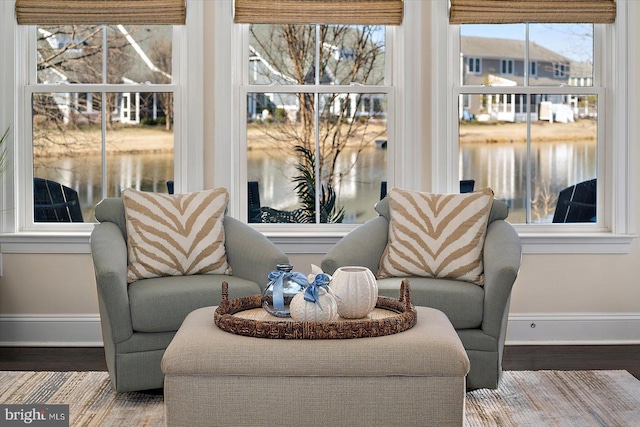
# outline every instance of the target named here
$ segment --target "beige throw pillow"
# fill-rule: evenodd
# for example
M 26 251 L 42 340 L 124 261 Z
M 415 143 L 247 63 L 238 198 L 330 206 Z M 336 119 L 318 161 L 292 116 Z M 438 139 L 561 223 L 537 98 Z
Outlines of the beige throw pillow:
M 231 274 L 231 269 L 227 262 L 223 220 L 229 197 L 227 190 L 222 188 L 212 190 L 172 195 L 137 191 L 133 189 L 122 190 L 126 221 L 128 253 L 128 266 L 127 279 L 129 283 L 141 279 L 164 276 L 203 274 Z
M 431 194 L 392 188 L 388 194 L 390 213 L 389 236 L 386 248 L 381 258 L 378 273 L 378 278 L 393 277 L 416 276 L 454 279 L 482 284 L 483 265 L 482 261 L 484 240 L 493 199 L 492 189 L 486 189 L 477 192 L 460 194 Z

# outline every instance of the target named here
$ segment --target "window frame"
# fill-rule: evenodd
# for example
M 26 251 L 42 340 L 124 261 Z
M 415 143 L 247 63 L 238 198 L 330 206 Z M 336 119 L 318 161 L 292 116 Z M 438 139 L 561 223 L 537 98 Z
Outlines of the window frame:
M 469 69 L 469 73 L 472 74 L 482 74 L 482 58 L 476 57 L 468 57 L 467 60 L 467 65 Z M 473 71 L 471 65 L 472 61 L 474 65 L 474 69 Z
M 416 58 L 421 58 L 428 39 L 423 30 L 424 14 L 429 12 L 430 6 L 425 2 L 404 2 L 404 20 L 402 25 L 387 28 L 393 35 L 392 61 L 386 61 L 391 68 L 395 97 L 396 123 L 388 121 L 387 132 L 395 136 L 396 148 L 388 151 L 387 178 L 398 186 L 411 189 L 419 189 L 425 169 L 422 159 L 423 139 L 428 131 L 422 124 L 428 107 L 424 101 L 419 102 L 423 85 L 423 72 L 416 65 Z M 243 33 L 240 26 L 232 23 L 233 2 L 215 2 L 213 26 L 216 30 L 213 73 L 216 77 L 213 82 L 213 123 L 229 123 L 229 126 L 215 126 L 212 133 L 214 141 L 232 141 L 232 143 L 215 143 L 212 179 L 216 186 L 225 186 L 230 190 L 231 198 L 227 212 L 231 217 L 240 218 L 246 207 L 242 202 L 246 189 L 246 181 L 241 180 L 238 170 L 240 151 L 237 143 L 240 126 L 244 126 L 233 112 L 239 99 L 239 75 L 244 54 L 236 46 L 246 46 L 242 43 Z M 297 232 L 285 227 L 266 229 L 262 226 L 259 230 L 287 254 L 324 254 L 342 237 L 359 225 L 355 224 L 313 224 Z
M 417 188 L 421 178 L 421 151 L 416 124 L 422 122 L 422 107 L 414 105 L 420 93 L 405 93 L 404 87 L 420 88 L 421 72 L 415 65 L 421 57 L 420 29 L 422 2 L 405 2 L 405 14 L 403 26 L 387 26 L 388 59 L 385 63 L 385 74 L 391 81 L 392 90 L 390 102 L 395 102 L 395 120 L 390 118 L 387 123 L 388 139 L 395 141 L 395 149 L 388 150 L 387 177 L 389 184 L 409 188 Z M 244 107 L 237 102 L 245 102 L 246 98 L 241 96 L 241 82 L 246 74 L 243 68 L 244 46 L 248 46 L 248 27 L 231 23 L 227 18 L 233 14 L 232 2 L 216 2 L 215 29 L 228 37 L 217 37 L 215 48 L 215 74 L 218 78 L 214 81 L 216 123 L 230 123 L 230 126 L 215 126 L 214 141 L 238 141 L 241 137 L 240 132 L 247 125 L 239 118 L 245 114 L 232 114 Z M 248 224 L 263 233 L 288 253 L 325 253 L 340 238 L 361 224 Z M 245 218 L 247 210 L 246 199 L 247 188 L 246 179 L 241 173 L 243 150 L 240 143 L 232 144 L 216 143 L 215 148 L 214 180 L 216 185 L 228 187 L 232 196 L 228 208 L 228 214 L 239 219 Z M 329 92 L 336 92 L 337 86 L 331 86 Z M 233 83 L 229 89 L 228 80 Z M 375 93 L 378 89 L 370 89 Z
M 326 224 L 328 223 L 294 224 L 279 223 L 273 224 L 249 223 L 247 216 L 248 209 L 246 184 L 248 179 L 247 168 L 247 122 L 246 117 L 247 107 L 246 103 L 248 94 L 254 93 L 269 94 L 295 94 L 304 93 L 314 96 L 320 96 L 324 94 L 385 94 L 387 101 L 387 147 L 395 146 L 396 141 L 388 126 L 395 120 L 395 94 L 390 63 L 393 44 L 388 42 L 392 29 L 387 25 L 386 30 L 385 55 L 385 73 L 383 85 L 362 85 L 358 84 L 344 85 L 322 84 L 322 83 L 270 85 L 249 83 L 249 61 L 243 60 L 239 78 L 240 82 L 238 90 L 239 96 L 238 107 L 233 110 L 239 112 L 238 168 L 240 185 L 243 192 L 239 193 L 240 212 L 239 219 L 244 222 L 248 223 L 261 232 L 278 231 L 285 228 L 291 231 L 305 232 L 310 230 L 315 231 L 323 231 L 328 229 L 332 231 L 348 231 L 361 224 L 338 223 Z M 249 58 L 249 24 L 242 24 L 240 30 L 242 34 L 243 45 L 241 50 L 247 54 L 243 58 Z M 393 150 L 387 149 L 387 180 L 389 188 L 393 185 Z M 320 214 L 316 212 L 316 220 Z
M 7 147 L 12 167 L 2 181 L 2 252 L 27 253 L 89 253 L 89 239 L 94 223 L 32 223 L 33 207 L 33 169 L 31 104 L 27 73 L 31 72 L 35 75 L 36 41 L 35 26 L 17 26 L 13 9 L 15 2 L 0 2 L 2 28 L 0 33 L 6 41 L 0 50 L 4 57 L 15 58 L 15 66 L 0 79 L 0 88 L 4 89 L 0 97 L 0 105 L 17 105 L 10 114 L 3 114 L 1 118 L 11 124 L 12 136 Z M 174 152 L 174 178 L 176 191 L 197 191 L 203 188 L 202 136 L 203 112 L 202 76 L 203 24 L 203 2 L 188 0 L 186 26 L 173 26 L 173 82 L 170 86 L 175 89 Z M 139 86 L 119 84 L 107 89 L 107 92 L 141 91 Z M 73 92 L 95 92 L 96 85 L 75 84 Z M 60 92 L 60 85 L 39 85 L 35 92 Z M 145 85 L 145 92 L 161 91 L 169 85 Z
M 566 64 L 565 64 L 554 62 L 553 65 L 554 69 L 554 73 L 553 77 L 556 78 L 565 78 L 567 73 L 567 68 Z
M 632 111 L 629 97 L 615 95 L 627 93 L 633 82 L 627 77 L 633 75 L 632 48 L 628 36 L 634 29 L 628 10 L 636 6 L 625 0 L 621 0 L 617 2 L 618 10 L 616 24 L 595 24 L 595 30 L 598 34 L 594 47 L 600 60 L 594 64 L 594 74 L 601 78 L 607 98 L 605 105 L 600 108 L 606 116 L 600 147 L 599 162 L 603 163 L 598 185 L 598 194 L 602 195 L 603 222 L 601 227 L 595 228 L 587 224 L 564 225 L 522 224 L 514 225 L 521 238 L 524 253 L 546 254 L 551 253 L 629 253 L 631 243 L 636 236 L 631 229 L 632 210 L 630 185 L 628 179 L 630 168 L 629 161 L 630 137 L 635 123 L 626 116 L 626 111 Z M 433 15 L 431 33 L 434 43 L 448 48 L 436 52 L 432 67 L 432 74 L 436 83 L 445 88 L 435 90 L 432 105 L 434 129 L 431 136 L 438 146 L 432 165 L 433 191 L 451 191 L 459 176 L 458 146 L 457 131 L 458 103 L 454 87 L 454 78 L 460 62 L 458 53 L 460 49 L 459 26 L 448 24 L 448 2 L 432 2 Z M 563 86 L 558 91 L 570 93 L 569 87 Z M 438 108 L 446 98 L 446 108 Z
M 513 76 L 515 73 L 515 63 L 514 59 L 506 58 L 504 58 L 500 60 L 500 75 L 507 76 Z
M 180 122 L 182 115 L 181 88 L 179 71 L 172 73 L 172 84 L 146 84 L 142 85 L 125 83 L 120 84 L 100 83 L 77 83 L 43 84 L 37 82 L 36 55 L 26 55 L 26 65 L 28 72 L 24 73 L 23 92 L 19 105 L 23 119 L 21 128 L 24 132 L 20 149 L 24 156 L 21 164 L 24 165 L 18 180 L 18 194 L 24 194 L 20 199 L 21 210 L 18 219 L 18 229 L 25 232 L 52 231 L 92 231 L 94 222 L 74 222 L 68 223 L 46 222 L 33 222 L 33 215 L 34 210 L 33 201 L 33 185 L 28 185 L 33 179 L 34 170 L 32 137 L 33 133 L 32 106 L 31 99 L 34 94 L 47 93 L 86 93 L 107 94 L 111 93 L 130 94 L 170 92 L 174 94 L 174 115 L 176 123 Z M 25 41 L 24 46 L 25 50 L 37 47 L 36 26 L 28 26 L 24 36 Z M 180 141 L 177 125 L 174 129 L 174 151 L 179 151 Z M 174 26 L 173 39 L 179 38 L 179 27 Z M 174 158 L 174 173 L 179 172 L 181 168 Z M 103 150 L 101 166 L 105 167 L 106 155 Z M 103 198 L 107 183 L 103 182 Z M 173 60 L 173 67 L 178 66 L 177 61 Z M 173 47 L 173 55 L 177 54 L 177 49 Z

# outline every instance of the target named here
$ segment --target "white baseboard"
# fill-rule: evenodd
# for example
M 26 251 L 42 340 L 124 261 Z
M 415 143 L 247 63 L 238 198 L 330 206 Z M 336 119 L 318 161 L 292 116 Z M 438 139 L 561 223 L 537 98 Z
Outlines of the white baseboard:
M 509 318 L 506 340 L 506 345 L 595 345 L 618 344 L 640 344 L 640 313 L 594 313 L 560 314 L 532 313 L 530 314 L 511 314 Z
M 640 313 L 595 313 L 561 314 L 533 313 L 531 314 L 511 314 L 509 318 L 506 341 L 506 345 L 595 345 L 618 344 L 640 344 Z M 0 315 L 0 346 L 85 347 L 98 347 L 103 345 L 100 326 L 100 316 L 96 315 Z
M 103 346 L 99 315 L 66 315 L 0 315 L 0 346 L 67 347 L 99 347 Z

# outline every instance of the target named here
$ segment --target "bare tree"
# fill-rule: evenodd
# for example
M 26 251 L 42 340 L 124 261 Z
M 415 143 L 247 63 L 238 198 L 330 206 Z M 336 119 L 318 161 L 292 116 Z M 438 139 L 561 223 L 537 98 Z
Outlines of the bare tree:
M 166 39 L 155 39 L 151 44 L 151 49 L 148 55 L 155 65 L 166 73 L 159 73 L 157 72 L 153 74 L 154 79 L 153 83 L 170 84 L 171 80 L 166 74 L 171 74 L 172 58 L 172 44 L 170 40 Z M 168 132 L 172 129 L 174 108 L 174 98 L 172 92 L 160 92 L 158 95 L 158 101 L 166 119 L 165 128 Z
M 261 78 L 267 83 L 306 85 L 317 81 L 321 84 L 348 84 L 355 83 L 373 85 L 382 83 L 384 76 L 384 43 L 376 39 L 376 34 L 380 34 L 381 27 L 321 26 L 317 42 L 319 46 L 318 71 L 315 65 L 316 43 L 316 31 L 314 26 L 286 25 L 251 26 L 253 53 L 266 64 Z M 351 96 L 343 93 L 321 94 L 317 102 L 310 93 L 296 93 L 298 110 L 294 121 L 285 114 L 275 114 L 275 121 L 258 121 L 252 125 L 265 137 L 280 154 L 284 151 L 294 150 L 298 160 L 297 165 L 305 164 L 304 152 L 315 152 L 315 126 L 318 119 L 319 133 L 319 151 L 315 159 L 319 166 L 321 183 L 315 183 L 319 187 L 325 182 L 329 190 L 338 186 L 343 178 L 355 166 L 362 151 L 373 144 L 387 129 L 372 128 L 373 108 L 367 108 L 366 114 L 358 114 L 366 104 L 371 107 L 375 97 L 364 95 Z M 346 168 L 338 170 L 339 159 L 348 146 L 355 154 Z M 378 110 L 385 106 L 379 101 Z M 309 202 L 303 200 L 303 205 Z

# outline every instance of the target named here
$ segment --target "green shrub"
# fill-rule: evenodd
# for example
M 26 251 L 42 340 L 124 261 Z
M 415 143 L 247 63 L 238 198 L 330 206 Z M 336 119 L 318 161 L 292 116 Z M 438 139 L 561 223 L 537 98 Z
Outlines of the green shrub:
M 140 124 L 147 126 L 156 126 L 158 123 L 158 121 L 152 118 L 143 118 L 140 120 Z

